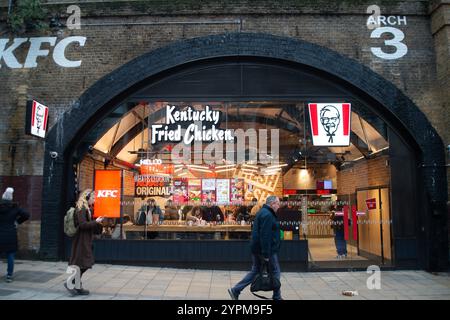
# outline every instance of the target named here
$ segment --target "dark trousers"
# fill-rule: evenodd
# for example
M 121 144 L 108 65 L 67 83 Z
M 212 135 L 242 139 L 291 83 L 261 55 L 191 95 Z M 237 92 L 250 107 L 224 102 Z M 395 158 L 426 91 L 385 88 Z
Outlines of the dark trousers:
M 346 241 L 344 237 L 344 231 L 342 230 L 338 230 L 335 234 L 335 243 L 338 256 L 339 255 L 347 255 L 347 252 Z
M 15 256 L 16 252 L 12 251 L 13 252 L 7 252 L 7 275 L 12 277 L 14 270 L 14 264 Z

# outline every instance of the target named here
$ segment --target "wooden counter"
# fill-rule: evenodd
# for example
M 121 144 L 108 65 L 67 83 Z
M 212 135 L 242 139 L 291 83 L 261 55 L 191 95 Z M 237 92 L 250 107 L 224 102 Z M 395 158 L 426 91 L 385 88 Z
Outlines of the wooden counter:
M 183 224 L 179 225 L 163 224 L 160 225 L 147 225 L 147 228 L 143 225 L 133 225 L 123 226 L 124 232 L 135 231 L 142 232 L 146 231 L 153 232 L 251 232 L 251 225 L 232 225 L 232 224 L 200 226 L 190 226 Z

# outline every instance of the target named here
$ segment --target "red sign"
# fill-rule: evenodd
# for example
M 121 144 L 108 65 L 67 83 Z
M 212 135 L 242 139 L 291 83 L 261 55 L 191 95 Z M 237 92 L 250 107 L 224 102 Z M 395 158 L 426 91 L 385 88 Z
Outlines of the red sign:
M 349 239 L 349 221 L 348 212 L 349 208 L 348 205 L 345 205 L 344 208 L 344 239 L 347 240 Z
M 351 121 L 351 103 L 309 103 L 309 109 L 310 121 L 314 146 L 350 146 Z
M 173 174 L 174 172 L 174 166 L 170 164 L 165 165 L 161 164 L 141 164 L 140 170 L 141 174 L 142 175 L 163 174 Z
M 283 194 L 286 195 L 293 195 L 297 194 L 297 190 L 295 189 L 283 189 Z
M 367 209 L 370 210 L 376 209 L 376 198 L 370 198 L 372 199 L 367 199 L 366 201 Z
M 44 138 L 46 134 L 48 125 L 48 116 L 49 110 L 47 106 L 43 105 L 36 101 L 32 100 L 27 102 L 27 114 L 26 133 L 37 137 Z
M 330 190 L 316 190 L 316 194 L 319 195 L 328 195 L 330 194 Z
M 120 218 L 121 204 L 122 180 L 122 170 L 95 170 L 95 193 L 96 197 L 94 205 L 94 216 L 97 217 L 101 216 L 111 218 Z
M 352 217 L 353 235 L 353 240 L 357 240 L 357 212 L 355 204 L 354 206 L 353 204 L 351 208 L 352 210 Z
M 188 190 L 188 180 L 185 178 L 178 178 L 173 180 L 174 187 L 173 200 L 175 204 L 183 204 L 188 202 L 189 201 Z

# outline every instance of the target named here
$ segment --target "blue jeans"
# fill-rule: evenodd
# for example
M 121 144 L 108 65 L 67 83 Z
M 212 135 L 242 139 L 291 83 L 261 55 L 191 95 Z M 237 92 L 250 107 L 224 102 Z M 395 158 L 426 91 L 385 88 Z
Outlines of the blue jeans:
M 335 243 L 338 255 L 347 255 L 346 241 L 344 237 L 344 231 L 336 231 L 335 236 Z
M 12 276 L 13 275 L 14 267 L 15 252 L 8 252 L 7 255 L 7 274 L 8 276 Z
M 237 297 L 244 288 L 251 284 L 253 280 L 257 275 L 260 271 L 260 264 L 259 259 L 256 255 L 252 254 L 252 268 L 250 272 L 239 282 L 231 289 Z M 269 259 L 269 263 L 272 268 L 274 276 L 275 277 L 280 280 L 281 273 L 278 259 L 277 254 L 273 254 Z M 279 289 L 273 292 L 273 299 L 281 299 L 281 290 Z

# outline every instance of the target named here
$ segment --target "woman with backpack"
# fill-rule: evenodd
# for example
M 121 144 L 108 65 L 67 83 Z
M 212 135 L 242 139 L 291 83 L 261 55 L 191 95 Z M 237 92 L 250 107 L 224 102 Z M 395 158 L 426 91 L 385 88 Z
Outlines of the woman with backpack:
M 93 239 L 95 234 L 101 234 L 103 227 L 102 225 L 103 217 L 99 217 L 94 220 L 92 211 L 95 200 L 95 192 L 89 189 L 87 189 L 81 193 L 76 204 L 75 213 L 75 223 L 77 230 L 72 240 L 72 246 L 71 255 L 69 261 L 69 266 L 76 265 L 80 270 L 80 288 L 70 289 L 65 281 L 64 285 L 71 295 L 88 295 L 89 291 L 82 288 L 81 277 L 86 271 L 94 265 L 93 244 Z M 74 278 L 73 283 L 76 282 Z
M 17 230 L 16 226 L 28 220 L 30 216 L 28 212 L 18 207 L 18 205 L 12 201 L 14 189 L 9 187 L 8 187 L 2 196 L 2 200 L 0 202 L 0 252 L 6 252 L 8 264 L 7 269 L 6 282 L 12 282 L 14 267 L 14 260 L 18 245 L 17 236 Z

